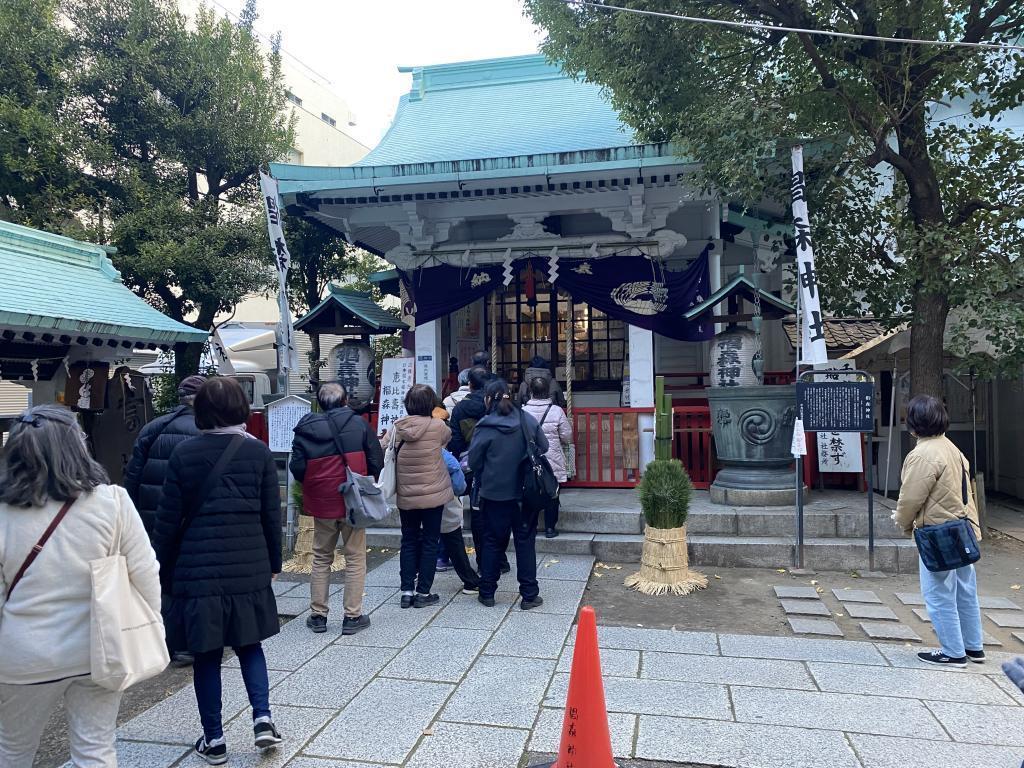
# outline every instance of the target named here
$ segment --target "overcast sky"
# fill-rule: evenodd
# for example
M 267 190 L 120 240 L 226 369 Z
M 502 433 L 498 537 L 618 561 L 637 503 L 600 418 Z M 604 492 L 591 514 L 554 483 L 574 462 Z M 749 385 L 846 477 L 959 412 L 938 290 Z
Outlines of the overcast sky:
M 397 67 L 444 63 L 524 54 L 536 52 L 542 36 L 523 15 L 520 0 L 260 0 L 256 30 L 266 36 L 280 30 L 285 51 L 331 81 L 333 90 L 350 104 L 359 123 L 349 131 L 370 148 L 378 142 L 390 123 L 399 96 L 409 91 L 411 75 L 399 75 Z M 236 14 L 244 4 L 244 0 L 206 0 L 211 6 Z

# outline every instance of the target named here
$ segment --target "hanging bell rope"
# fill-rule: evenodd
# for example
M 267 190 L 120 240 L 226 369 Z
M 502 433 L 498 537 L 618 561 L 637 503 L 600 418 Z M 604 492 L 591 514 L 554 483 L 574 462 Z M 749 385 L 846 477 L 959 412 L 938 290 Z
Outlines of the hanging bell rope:
M 497 331 L 497 302 L 496 300 L 497 290 L 491 292 L 490 299 L 491 341 L 490 348 L 491 368 L 496 375 L 498 371 L 498 354 Z
M 565 395 L 567 416 L 572 429 L 574 443 L 566 453 L 567 472 L 570 477 L 576 477 L 576 461 L 575 436 L 577 432 L 573 412 L 574 348 L 574 335 L 575 325 L 573 297 L 568 294 L 568 313 L 565 369 L 566 385 Z

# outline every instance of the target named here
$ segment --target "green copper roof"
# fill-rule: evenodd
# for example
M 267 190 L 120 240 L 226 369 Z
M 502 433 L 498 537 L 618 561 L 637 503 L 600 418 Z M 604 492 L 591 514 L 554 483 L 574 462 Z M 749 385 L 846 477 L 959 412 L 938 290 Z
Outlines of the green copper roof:
M 760 295 L 762 307 L 762 316 L 771 319 L 777 319 L 795 312 L 795 307 L 772 294 L 756 286 L 752 279 L 744 274 L 738 274 L 727 284 L 721 288 L 706 300 L 696 305 L 684 314 L 685 320 L 692 321 L 706 314 L 712 314 L 715 307 L 732 297 L 743 297 L 753 304 L 755 293 Z
M 279 180 L 283 196 L 334 190 L 373 189 L 372 195 L 388 194 L 388 187 L 410 183 L 459 182 L 517 176 L 645 168 L 689 163 L 677 155 L 669 144 L 636 144 L 632 131 L 625 127 L 597 85 L 571 79 L 539 55 L 533 55 L 404 69 L 414 75 L 411 93 L 401 97 L 393 124 L 378 146 L 354 166 L 340 168 L 271 164 L 272 175 Z
M 404 323 L 377 305 L 368 293 L 331 285 L 327 297 L 318 305 L 294 323 L 294 329 L 321 332 L 383 334 L 408 329 Z
M 412 91 L 401 98 L 393 124 L 381 142 L 356 165 L 372 166 L 553 153 L 634 145 L 632 131 L 625 128 L 597 85 L 572 80 L 538 54 L 518 57 L 401 69 L 413 75 Z
M 125 287 L 103 248 L 99 246 L 9 223 L 0 221 L 0 325 L 4 327 L 119 337 L 123 339 L 163 344 L 206 341 L 208 333 L 176 322 L 148 304 Z

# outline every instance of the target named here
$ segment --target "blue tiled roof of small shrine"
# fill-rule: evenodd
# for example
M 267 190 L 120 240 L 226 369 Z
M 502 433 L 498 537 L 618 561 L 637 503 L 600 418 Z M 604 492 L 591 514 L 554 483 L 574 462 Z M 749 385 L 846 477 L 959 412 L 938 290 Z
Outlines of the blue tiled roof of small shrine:
M 413 75 L 412 92 L 401 97 L 393 124 L 380 143 L 356 165 L 369 166 L 568 152 L 626 146 L 634 143 L 632 131 L 625 127 L 597 85 L 571 79 L 539 55 L 404 69 Z
M 0 221 L 0 326 L 27 328 L 36 330 L 99 335 L 164 344 L 205 341 L 209 334 L 173 320 L 148 304 L 127 288 L 102 247 L 70 238 Z
M 515 57 L 402 69 L 414 76 L 411 92 L 401 97 L 393 124 L 379 144 L 353 167 L 321 167 L 271 163 L 271 174 L 279 180 L 282 196 L 371 186 L 378 189 L 397 184 L 491 178 L 527 174 L 562 173 L 583 170 L 630 168 L 688 163 L 676 155 L 669 144 L 638 144 L 598 86 L 570 78 L 539 54 Z

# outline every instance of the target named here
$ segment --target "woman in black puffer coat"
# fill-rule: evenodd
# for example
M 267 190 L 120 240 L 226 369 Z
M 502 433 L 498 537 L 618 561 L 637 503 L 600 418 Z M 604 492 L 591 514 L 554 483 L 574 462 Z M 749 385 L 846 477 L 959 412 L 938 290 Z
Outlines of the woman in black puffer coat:
M 271 453 L 263 443 L 246 434 L 244 424 L 249 412 L 248 400 L 234 379 L 217 377 L 204 384 L 195 399 L 195 420 L 202 434 L 179 445 L 172 453 L 154 532 L 154 544 L 161 567 L 164 618 L 169 646 L 194 653 L 194 685 L 204 733 L 195 745 L 198 755 L 212 765 L 221 765 L 228 759 L 221 718 L 221 663 L 224 647 L 234 647 L 253 710 L 255 743 L 259 749 L 273 746 L 282 741 L 270 713 L 268 676 L 261 641 L 279 632 L 276 602 L 271 583 L 282 568 L 279 480 Z

